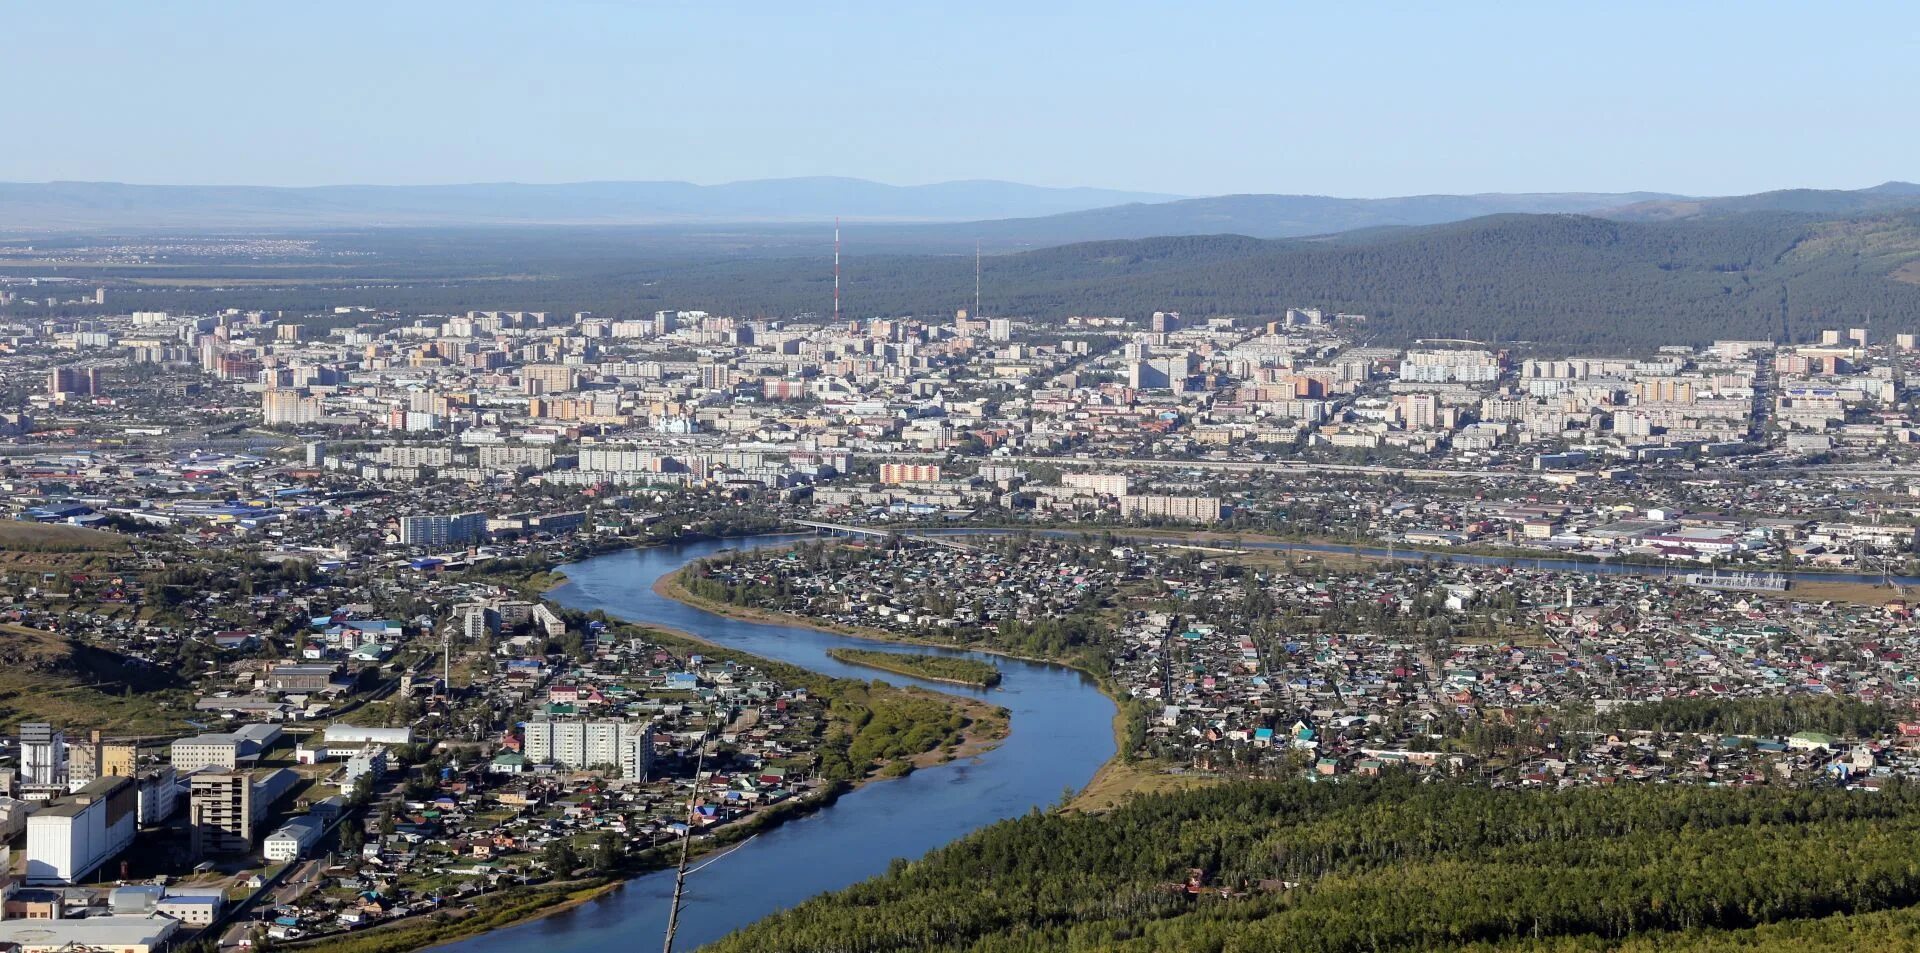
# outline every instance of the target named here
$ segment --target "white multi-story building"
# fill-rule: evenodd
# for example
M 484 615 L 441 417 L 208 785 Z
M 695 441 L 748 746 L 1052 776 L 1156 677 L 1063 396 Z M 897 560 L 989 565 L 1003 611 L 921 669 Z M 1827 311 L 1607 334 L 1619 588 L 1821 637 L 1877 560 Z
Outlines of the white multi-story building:
M 181 792 L 176 769 L 170 765 L 164 765 L 143 772 L 136 779 L 139 824 L 143 827 L 154 826 L 169 820 L 179 808 Z
M 326 826 L 321 819 L 308 815 L 302 815 L 290 819 L 280 828 L 265 838 L 262 845 L 262 853 L 265 860 L 276 863 L 297 860 L 319 839 Z
M 286 390 L 269 390 L 262 393 L 262 407 L 263 423 L 269 425 L 283 424 L 292 425 L 302 425 L 315 423 L 321 420 L 325 413 L 320 398 L 303 395 L 296 391 Z
M 350 756 L 340 782 L 340 787 L 343 792 L 351 792 L 364 779 L 368 779 L 370 783 L 377 783 L 385 776 L 388 766 L 388 754 L 385 746 L 375 745 L 368 745 Z
M 426 445 L 394 445 L 381 448 L 377 456 L 381 463 L 393 466 L 412 467 L 444 467 L 455 463 L 455 452 L 449 447 Z
M 1099 495 L 1119 497 L 1127 495 L 1129 488 L 1128 476 L 1124 474 L 1102 473 L 1064 473 L 1061 477 L 1061 486 L 1085 489 Z
M 1499 358 L 1491 352 L 1475 350 L 1416 350 L 1409 352 L 1400 366 L 1400 376 L 1403 381 L 1426 383 L 1444 383 L 1449 382 L 1484 383 L 1498 380 L 1501 368 Z
M 19 758 L 19 779 L 22 784 L 39 785 L 65 785 L 68 780 L 68 756 L 64 733 L 45 723 L 24 723 L 19 728 L 20 753 Z
M 201 734 L 175 740 L 170 747 L 170 759 L 177 773 L 187 774 L 207 768 L 234 770 L 243 762 L 251 761 L 281 737 L 279 726 L 263 723 L 244 725 L 231 732 Z
M 486 468 L 500 468 L 517 469 L 525 467 L 543 470 L 553 466 L 554 454 L 551 448 L 526 446 L 482 446 L 478 452 L 479 465 Z
M 31 812 L 40 805 L 0 794 L 0 840 L 10 841 L 24 831 Z
M 1158 517 L 1197 522 L 1216 522 L 1221 519 L 1222 509 L 1219 498 L 1152 495 L 1127 495 L 1120 498 L 1122 515 L 1133 517 Z
M 582 770 L 614 766 L 624 778 L 645 779 L 652 765 L 651 724 L 630 721 L 536 720 L 526 723 L 524 730 L 524 756 L 529 763 L 554 765 L 573 770 Z
M 578 469 L 589 471 L 616 472 L 642 472 L 659 471 L 663 456 L 657 452 L 648 450 L 589 448 L 583 448 L 579 455 Z

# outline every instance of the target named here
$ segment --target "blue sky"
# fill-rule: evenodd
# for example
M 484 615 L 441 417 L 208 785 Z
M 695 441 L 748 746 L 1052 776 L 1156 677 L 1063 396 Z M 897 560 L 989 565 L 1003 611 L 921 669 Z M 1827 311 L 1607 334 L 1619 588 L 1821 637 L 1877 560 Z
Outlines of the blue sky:
M 680 179 L 702 182 L 830 173 L 905 184 L 978 177 L 1183 193 L 1290 192 L 1369 196 L 1440 192 L 1646 189 L 1718 195 L 1792 186 L 1859 187 L 1894 178 L 1920 179 L 1920 7 L 1912 4 L 1576 3 L 956 3 L 122 3 L 43 0 L 1 12 L 0 181 L 87 180 L 214 184 L 412 183 Z

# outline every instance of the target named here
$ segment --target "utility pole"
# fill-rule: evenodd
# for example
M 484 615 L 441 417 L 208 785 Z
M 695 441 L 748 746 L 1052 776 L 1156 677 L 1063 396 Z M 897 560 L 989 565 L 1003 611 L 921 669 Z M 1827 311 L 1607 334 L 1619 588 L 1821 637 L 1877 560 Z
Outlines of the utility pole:
M 707 736 L 704 732 L 700 739 L 692 787 L 689 795 L 686 814 L 687 830 L 682 840 L 682 847 L 676 869 L 675 883 L 665 935 L 663 953 L 672 953 L 677 932 L 679 916 L 681 912 L 691 844 L 694 828 L 694 815 L 699 792 L 700 775 L 703 769 Z

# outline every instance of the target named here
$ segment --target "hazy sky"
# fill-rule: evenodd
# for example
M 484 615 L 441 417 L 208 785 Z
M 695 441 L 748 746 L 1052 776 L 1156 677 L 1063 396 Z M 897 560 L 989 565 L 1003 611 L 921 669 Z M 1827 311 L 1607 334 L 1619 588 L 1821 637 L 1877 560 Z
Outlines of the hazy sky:
M 1125 2 L 643 3 L 91 3 L 45 0 L 0 10 L 0 181 L 101 180 L 160 183 L 289 184 L 680 179 L 702 182 L 836 173 L 904 184 L 977 177 L 1187 193 L 1293 192 L 1367 196 L 1436 192 L 1646 189 L 1717 195 L 1789 186 L 1860 187 L 1893 178 L 1920 179 L 1920 6 L 1910 3 L 1280 3 Z

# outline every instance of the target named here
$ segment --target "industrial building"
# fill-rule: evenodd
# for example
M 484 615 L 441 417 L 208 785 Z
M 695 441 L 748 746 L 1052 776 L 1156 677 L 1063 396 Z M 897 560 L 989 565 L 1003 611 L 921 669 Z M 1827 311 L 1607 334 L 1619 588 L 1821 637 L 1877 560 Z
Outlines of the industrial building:
M 69 884 L 82 879 L 130 845 L 137 830 L 138 804 L 136 786 L 130 778 L 108 777 L 91 782 L 71 797 L 59 799 L 27 819 L 27 857 L 25 882 L 32 885 Z
M 324 822 L 319 818 L 307 815 L 290 818 L 282 827 L 266 837 L 263 843 L 263 858 L 270 862 L 284 862 L 298 859 L 319 840 L 325 828 Z
M 335 686 L 333 681 L 338 672 L 338 667 L 330 664 L 310 664 L 283 662 L 274 665 L 266 675 L 264 686 L 268 691 L 289 694 L 308 694 L 331 691 Z
M 19 780 L 22 785 L 62 786 L 68 782 L 67 748 L 64 733 L 45 723 L 22 723 L 19 728 Z
M 391 745 L 405 745 L 413 742 L 413 730 L 410 726 L 390 727 L 364 727 L 343 723 L 334 723 L 325 728 L 323 738 L 329 744 L 377 743 Z
M 107 950 L 116 953 L 156 953 L 167 948 L 182 925 L 181 921 L 165 916 L 116 915 L 67 919 L 25 919 L 0 921 L 0 947 L 22 953 L 69 953 L 76 950 Z
M 243 772 L 197 774 L 190 779 L 190 820 L 195 856 L 243 853 L 251 851 L 256 830 L 275 802 L 288 793 L 298 782 L 298 776 L 289 770 L 279 769 L 256 779 Z
M 141 827 L 156 826 L 170 819 L 179 808 L 180 789 L 176 768 L 171 765 L 161 765 L 139 773 L 135 779 L 138 797 L 138 822 Z
M 210 768 L 231 772 L 245 762 L 251 762 L 281 737 L 280 726 L 268 724 L 248 724 L 229 732 L 203 734 L 175 740 L 171 745 L 170 758 L 176 770 L 183 774 Z
M 67 743 L 67 784 L 75 790 L 99 777 L 110 776 L 132 777 L 135 773 L 138 748 L 133 742 L 105 742 L 101 730 L 90 731 L 87 741 Z

